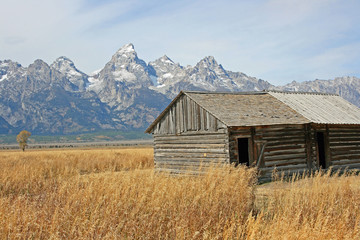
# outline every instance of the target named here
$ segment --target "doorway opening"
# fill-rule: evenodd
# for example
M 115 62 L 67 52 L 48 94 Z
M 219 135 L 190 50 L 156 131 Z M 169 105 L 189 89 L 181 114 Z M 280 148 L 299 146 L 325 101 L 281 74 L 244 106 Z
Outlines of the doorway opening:
M 247 166 L 249 166 L 249 139 L 247 138 L 239 138 L 237 139 L 238 155 L 238 162 L 239 164 L 243 164 Z
M 327 168 L 326 159 L 325 146 L 325 142 L 324 133 L 322 132 L 317 132 L 317 143 L 319 166 L 320 167 L 323 169 L 325 169 Z

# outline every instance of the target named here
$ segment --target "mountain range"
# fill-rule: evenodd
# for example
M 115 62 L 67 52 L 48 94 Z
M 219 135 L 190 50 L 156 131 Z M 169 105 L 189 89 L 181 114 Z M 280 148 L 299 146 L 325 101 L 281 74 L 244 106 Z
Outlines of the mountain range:
M 194 66 L 182 66 L 165 55 L 157 60 L 147 63 L 139 58 L 132 44 L 127 44 L 119 49 L 102 69 L 91 74 L 87 74 L 79 70 L 71 60 L 65 57 L 59 57 L 50 65 L 41 60 L 37 60 L 27 67 L 22 67 L 19 63 L 9 60 L 0 61 L 0 134 L 16 133 L 22 129 L 26 129 L 37 134 L 63 134 L 92 132 L 100 130 L 143 130 L 151 123 L 181 90 L 222 91 L 258 91 L 269 89 L 292 91 L 303 91 L 336 93 L 356 105 L 360 107 L 360 79 L 355 77 L 341 77 L 330 80 L 317 80 L 298 83 L 294 82 L 281 86 L 275 86 L 264 80 L 249 76 L 241 72 L 234 72 L 226 70 L 211 56 L 205 57 Z

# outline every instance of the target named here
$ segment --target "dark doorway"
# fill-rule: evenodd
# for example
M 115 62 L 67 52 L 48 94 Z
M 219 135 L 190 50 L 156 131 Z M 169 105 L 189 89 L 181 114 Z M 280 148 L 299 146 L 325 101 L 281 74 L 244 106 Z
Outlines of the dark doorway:
M 249 139 L 247 138 L 239 138 L 237 139 L 238 145 L 238 156 L 239 164 L 247 164 L 245 165 L 249 166 Z
M 323 134 L 323 132 L 317 132 L 317 143 L 318 151 L 319 167 L 323 168 L 321 169 L 325 169 L 327 168 L 326 163 L 325 144 L 324 132 Z

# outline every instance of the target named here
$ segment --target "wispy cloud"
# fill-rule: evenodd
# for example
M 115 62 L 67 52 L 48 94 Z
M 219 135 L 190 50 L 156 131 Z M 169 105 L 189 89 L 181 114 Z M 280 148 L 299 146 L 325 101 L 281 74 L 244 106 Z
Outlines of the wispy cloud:
M 235 71 L 242 71 L 250 75 L 264 79 L 276 84 L 280 84 L 293 80 L 302 81 L 317 78 L 331 78 L 352 73 L 359 74 L 360 58 L 359 47 L 360 39 L 359 14 L 360 2 L 356 0 L 341 1 L 337 0 L 276 0 L 244 1 L 227 0 L 221 1 L 189 0 L 181 1 L 107 0 L 103 1 L 87 0 L 72 0 L 54 1 L 42 0 L 32 1 L 20 0 L 16 1 L 1 0 L 0 21 L 5 24 L 0 24 L 0 57 L 13 59 L 27 65 L 36 58 L 42 58 L 47 61 L 53 61 L 57 56 L 65 55 L 73 59 L 80 69 L 86 72 L 101 68 L 118 48 L 129 42 L 134 43 L 140 57 L 149 62 L 164 54 L 168 55 L 175 61 L 183 65 L 194 64 L 205 56 L 212 55 L 227 69 Z

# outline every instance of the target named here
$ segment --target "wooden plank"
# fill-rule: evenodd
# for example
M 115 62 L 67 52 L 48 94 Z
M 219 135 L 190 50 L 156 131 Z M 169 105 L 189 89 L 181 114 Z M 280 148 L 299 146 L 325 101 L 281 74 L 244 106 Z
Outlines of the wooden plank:
M 209 138 L 211 139 L 206 139 L 200 140 L 196 139 L 186 140 L 183 139 L 166 141 L 167 140 L 160 140 L 154 141 L 154 145 L 161 144 L 166 144 L 170 145 L 175 144 L 225 144 L 227 143 L 226 139 L 213 139 Z
M 332 156 L 341 155 L 356 154 L 360 154 L 360 150 L 358 147 L 357 149 L 349 150 L 345 150 L 341 151 L 337 150 L 335 151 L 331 151 Z
M 336 133 L 352 133 L 357 132 L 355 133 L 360 133 L 360 130 L 358 124 L 357 126 L 353 126 L 353 128 L 349 127 L 351 126 L 346 126 L 346 128 L 335 128 L 333 127 L 329 128 L 330 132 L 335 134 Z
M 185 132 L 184 123 L 184 106 L 183 102 L 184 100 L 184 96 L 183 96 L 179 99 L 180 115 L 180 123 L 179 121 L 180 126 L 180 130 L 181 134 L 183 132 Z
M 297 131 L 290 131 L 274 132 L 265 132 L 262 134 L 264 138 L 271 137 L 279 137 L 277 138 L 287 136 L 291 137 L 298 136 L 304 137 L 305 135 L 303 131 L 295 130 Z
M 275 125 L 261 126 L 256 126 L 256 130 L 257 132 L 264 131 L 268 131 L 272 130 L 273 131 L 282 131 L 288 129 L 303 129 L 303 125 L 301 124 L 297 125 L 291 124 L 282 124 L 284 125 L 280 125 L 274 126 Z
M 220 148 L 218 149 L 223 149 L 225 146 L 225 144 L 203 144 L 199 143 L 189 144 L 158 144 L 158 143 L 155 145 L 157 149 L 177 149 L 182 148 L 180 149 L 196 148 L 213 149 Z
M 301 163 L 303 164 L 295 164 L 282 166 L 278 166 L 275 168 L 279 171 L 295 170 L 297 170 L 302 169 L 307 170 L 307 165 L 306 163 Z M 305 162 L 305 158 L 304 161 Z
M 333 170 L 346 169 L 360 169 L 360 163 L 352 163 L 354 164 L 340 165 L 333 166 Z
M 347 154 L 339 155 L 334 155 L 332 159 L 333 161 L 338 160 L 353 159 L 360 159 L 360 154 L 358 153 L 354 154 L 350 154 L 351 153 Z
M 268 161 L 266 162 L 265 160 L 265 166 L 267 167 L 282 166 L 298 164 L 307 164 L 306 161 L 306 159 L 302 158 L 298 158 L 300 159 L 283 160 L 275 161 Z
M 336 133 L 338 134 L 328 133 L 330 134 L 329 137 L 332 138 L 359 138 L 360 136 L 360 134 L 358 133 Z
M 306 154 L 304 153 L 300 153 L 302 154 L 292 154 L 284 155 L 278 156 L 280 155 L 270 156 L 264 156 L 266 162 L 269 161 L 284 160 L 288 160 L 298 158 L 304 158 L 304 159 L 306 158 Z
M 176 153 L 180 152 L 187 153 L 224 153 L 227 151 L 224 149 L 156 149 L 156 151 L 160 153 L 165 152 L 172 152 Z
M 331 148 L 330 149 L 334 151 L 347 151 L 356 150 L 360 150 L 360 145 L 347 145 L 345 146 L 331 146 Z
M 159 152 L 157 151 L 154 155 L 154 157 L 159 158 L 157 157 L 174 158 L 185 158 L 189 159 L 196 158 L 227 158 L 227 156 L 228 156 L 226 152 L 222 153 L 217 153 L 207 152 L 206 155 L 203 153 L 185 153 L 181 152 L 181 153 L 176 152 L 172 153 L 166 152 Z
M 344 141 L 336 142 L 334 141 L 330 142 L 330 146 L 332 147 L 341 146 L 346 146 L 351 145 L 360 146 L 360 141 L 355 141 L 355 140 L 353 141 Z
M 286 150 L 295 149 L 305 148 L 305 144 L 286 144 L 282 145 L 268 146 L 267 146 L 265 150 L 266 152 L 273 151 L 282 151 Z
M 285 135 L 281 137 L 274 136 L 270 136 L 266 137 L 265 136 L 261 139 L 269 141 L 288 140 L 296 140 L 305 142 L 305 136 L 303 135 L 299 135 L 293 136 Z
M 207 164 L 214 163 L 212 164 L 221 163 L 225 163 L 226 159 L 219 159 L 201 160 L 200 159 L 197 161 L 182 159 L 179 160 L 175 159 L 159 159 L 155 162 L 158 164 L 158 163 L 163 164 L 167 164 L 186 165 L 184 164 L 191 165 L 196 165 Z
M 280 156 L 284 155 L 299 154 L 306 154 L 305 148 L 295 148 L 286 150 L 274 151 L 266 151 L 266 147 L 265 150 L 264 155 L 268 157 L 271 156 Z
M 349 164 L 360 163 L 360 159 L 342 159 L 340 160 L 335 160 L 337 161 L 333 160 L 332 162 L 332 166 L 337 165 L 345 165 Z
M 305 144 L 305 143 L 304 139 L 298 140 L 300 139 L 278 139 L 280 140 L 267 141 L 267 145 L 268 147 L 277 146 L 277 147 L 282 145 L 286 146 L 284 145 L 289 145 L 293 144 L 296 145 Z
M 205 133 L 203 134 L 179 135 L 178 136 L 174 135 L 170 135 L 166 136 L 167 135 L 158 136 L 154 136 L 154 139 L 155 141 L 160 140 L 171 140 L 186 139 L 190 140 L 195 139 L 201 140 L 207 138 L 218 139 L 222 139 L 226 138 L 226 135 L 223 133 Z
M 205 157 L 199 158 L 176 158 L 160 157 L 156 157 L 156 162 L 165 162 L 169 161 L 178 162 L 223 162 L 228 160 L 228 159 L 223 157 L 219 158 L 203 158 Z
M 332 137 L 328 139 L 332 142 L 347 142 L 347 141 L 351 142 L 356 141 L 360 141 L 360 137 L 359 136 L 356 136 L 352 137 Z

